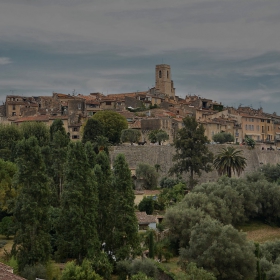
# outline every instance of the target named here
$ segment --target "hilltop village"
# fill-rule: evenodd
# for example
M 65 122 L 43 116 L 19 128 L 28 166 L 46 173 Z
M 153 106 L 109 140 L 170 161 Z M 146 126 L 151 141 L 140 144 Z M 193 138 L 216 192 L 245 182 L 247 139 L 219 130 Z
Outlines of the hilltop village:
M 270 114 L 263 112 L 262 108 L 256 109 L 240 106 L 237 108 L 227 107 L 216 101 L 195 95 L 187 95 L 183 98 L 176 95 L 171 73 L 171 66 L 164 64 L 160 64 L 155 66 L 155 87 L 151 88 L 147 91 L 103 95 L 103 94 L 98 92 L 87 95 L 77 94 L 66 94 L 53 92 L 52 96 L 37 96 L 27 97 L 15 95 L 7 95 L 5 103 L 0 106 L 0 122 L 3 123 L 19 125 L 24 122 L 36 121 L 37 122 L 43 122 L 50 126 L 55 119 L 61 119 L 68 134 L 73 141 L 81 139 L 81 127 L 85 121 L 99 111 L 104 110 L 113 110 L 124 116 L 128 120 L 129 128 L 141 131 L 141 141 L 148 141 L 147 134 L 152 130 L 161 129 L 167 132 L 169 136 L 169 143 L 172 143 L 177 131 L 182 127 L 182 121 L 185 116 L 194 116 L 199 123 L 203 124 L 206 135 L 211 142 L 213 135 L 222 132 L 226 132 L 233 135 L 236 143 L 243 143 L 245 136 L 255 139 L 256 143 L 261 143 L 263 148 L 273 146 L 280 147 L 280 117 L 276 113 Z

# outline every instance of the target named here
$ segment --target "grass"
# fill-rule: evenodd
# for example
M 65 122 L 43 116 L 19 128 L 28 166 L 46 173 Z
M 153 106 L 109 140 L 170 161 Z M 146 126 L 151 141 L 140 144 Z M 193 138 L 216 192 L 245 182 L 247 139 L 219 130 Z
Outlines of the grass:
M 271 241 L 273 240 L 280 239 L 280 228 L 278 227 L 274 227 L 263 223 L 259 221 L 253 221 L 241 226 L 236 227 L 238 228 L 237 229 L 247 233 L 247 239 L 256 242 L 263 243 L 267 241 Z
M 6 237 L 2 235 L 0 235 L 0 241 L 3 240 L 7 241 L 7 243 L 4 247 L 0 248 L 0 259 L 3 259 L 5 255 L 5 253 L 4 249 L 8 252 L 10 252 L 12 248 L 13 243 L 13 239 L 12 238 L 8 239 L 6 239 Z

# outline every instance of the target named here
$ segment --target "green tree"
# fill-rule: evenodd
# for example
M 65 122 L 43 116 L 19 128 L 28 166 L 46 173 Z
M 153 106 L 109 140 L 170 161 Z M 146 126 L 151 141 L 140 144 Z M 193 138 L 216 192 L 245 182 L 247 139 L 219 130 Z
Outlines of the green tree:
M 89 119 L 88 119 L 83 129 L 83 133 L 82 142 L 85 143 L 89 141 L 89 142 L 93 143 L 96 141 L 96 137 L 100 136 L 104 136 L 105 130 L 104 132 L 104 127 L 101 121 L 97 119 L 91 118 Z
M 127 259 L 130 255 L 134 255 L 139 248 L 138 228 L 138 224 L 134 208 L 134 197 L 133 185 L 131 176 L 131 172 L 123 154 L 119 154 L 116 158 L 113 165 L 113 191 L 115 200 L 113 205 L 114 213 L 113 218 L 112 216 L 113 224 L 112 230 L 113 236 L 113 242 L 110 244 L 108 244 L 111 252 L 113 252 L 117 260 Z
M 161 129 L 157 129 L 159 130 L 152 130 L 148 135 L 148 139 L 152 142 L 150 143 L 154 143 L 158 142 L 160 146 L 161 144 L 161 143 L 169 139 L 169 135 L 163 130 Z
M 217 170 L 219 175 L 226 175 L 230 178 L 232 176 L 232 172 L 237 174 L 239 176 L 245 168 L 247 164 L 246 162 L 246 158 L 242 156 L 241 155 L 242 151 L 230 146 L 230 147 L 223 148 L 221 152 L 217 154 L 214 160 L 213 164 L 216 169 Z
M 212 138 L 213 140 L 213 141 L 217 142 L 221 144 L 228 142 L 234 142 L 234 138 L 232 134 L 224 132 L 219 133 L 215 134 L 214 134 Z
M 156 171 L 155 167 L 145 163 L 140 163 L 137 165 L 136 172 L 136 176 L 138 179 L 142 179 L 144 182 L 146 190 L 147 189 L 155 189 L 157 186 L 158 174 Z
M 64 270 L 63 271 L 60 280 L 102 280 L 102 276 L 101 278 L 92 268 L 90 261 L 85 259 L 82 263 L 81 266 L 75 264 L 75 262 L 73 261 L 67 263 Z
M 219 279 L 253 279 L 256 274 L 256 258 L 254 254 L 255 247 L 253 243 L 246 242 L 246 233 L 239 232 L 230 225 L 223 226 L 219 221 L 209 218 L 204 220 L 203 220 L 192 228 L 190 242 L 188 248 L 180 250 L 180 254 L 181 260 L 186 260 L 196 263 L 198 267 L 202 267 L 211 272 Z
M 75 143 L 70 143 L 67 155 L 67 159 L 65 167 L 65 183 L 64 190 L 62 194 L 61 211 L 58 221 L 57 229 L 58 239 L 57 243 L 58 249 L 58 254 L 61 258 L 66 257 L 76 258 L 80 264 L 85 257 L 93 255 L 94 250 L 98 248 L 99 243 L 96 226 L 97 208 L 98 203 L 97 188 L 94 177 L 86 156 L 85 151 L 81 142 L 77 142 Z
M 92 143 L 88 141 L 89 142 L 86 142 L 84 146 L 88 161 L 91 168 L 95 168 L 94 167 L 96 163 L 96 154 L 93 148 L 93 147 Z
M 188 263 L 188 261 L 186 265 L 185 262 L 182 267 L 184 269 L 185 273 L 181 273 L 177 274 L 176 273 L 175 280 L 191 280 L 195 279 L 208 280 L 216 280 L 217 278 L 211 273 L 207 271 L 202 268 L 198 268 L 194 262 Z
M 54 139 L 54 134 L 59 131 L 60 131 L 63 136 L 67 139 L 69 140 L 69 136 L 68 136 L 64 127 L 63 121 L 60 119 L 55 119 L 51 125 L 50 128 L 50 141 L 52 142 Z
M 179 130 L 174 141 L 174 145 L 177 153 L 173 156 L 173 160 L 175 163 L 169 172 L 172 174 L 176 174 L 178 175 L 188 171 L 189 175 L 189 184 L 190 188 L 193 188 L 196 182 L 194 178 L 195 174 L 201 177 L 201 171 L 209 172 L 211 169 L 211 164 L 213 160 L 213 154 L 208 150 L 207 143 L 209 142 L 206 136 L 204 136 L 204 129 L 202 124 L 198 124 L 194 117 L 187 117 L 183 119 L 184 127 Z
M 140 202 L 138 206 L 139 211 L 144 212 L 145 212 L 149 215 L 151 215 L 153 213 L 154 209 L 154 201 L 152 197 L 144 197 Z
M 148 238 L 149 236 L 149 255 L 148 253 L 149 258 L 154 259 L 155 253 L 154 235 L 154 232 L 151 230 L 149 233 Z
M 16 145 L 17 141 L 21 140 L 22 139 L 22 135 L 21 132 L 18 127 L 14 125 L 10 125 L 0 124 L 0 158 L 4 159 L 5 160 L 11 160 L 11 155 L 13 147 Z
M 96 165 L 94 168 L 94 172 L 97 184 L 98 201 L 99 201 L 98 205 L 97 225 L 97 229 L 100 239 L 101 243 L 109 244 L 112 239 L 112 230 L 113 226 L 112 223 L 113 221 L 112 216 L 115 210 L 113 207 L 113 202 L 115 198 L 114 193 L 112 189 L 112 178 L 110 160 L 108 155 L 104 151 L 97 154 L 96 161 Z
M 101 122 L 103 126 L 104 130 L 104 136 L 108 138 L 110 142 L 114 144 L 120 142 L 121 132 L 123 129 L 127 129 L 128 125 L 127 121 L 123 116 L 116 112 L 112 111 L 100 111 L 96 113 L 95 113 L 93 117 L 92 118 Z
M 125 129 L 121 131 L 121 142 L 130 142 L 132 146 L 134 144 L 132 143 L 138 142 L 140 138 L 141 134 L 139 130 L 131 129 Z
M 33 136 L 37 139 L 39 147 L 40 146 L 41 147 L 45 146 L 49 144 L 50 137 L 50 133 L 49 128 L 45 123 L 37 122 L 25 122 L 20 125 L 20 130 L 24 138 L 27 139 Z
M 5 211 L 8 210 L 9 206 L 16 197 L 18 195 L 18 191 L 16 187 L 13 183 L 13 178 L 17 170 L 16 164 L 0 159 L 0 209 Z
M 33 265 L 39 263 L 44 263 L 49 259 L 50 255 L 49 217 L 48 216 L 50 201 L 49 202 L 50 194 L 49 181 L 46 175 L 46 171 L 38 141 L 32 136 L 31 138 L 22 140 L 18 143 L 16 148 L 17 162 L 16 184 L 21 186 L 20 191 L 15 203 L 15 207 L 13 211 L 16 233 L 13 246 L 13 255 L 15 255 L 18 261 L 20 272 L 27 265 Z
M 263 165 L 260 170 L 264 175 L 267 181 L 272 182 L 277 182 L 277 180 L 280 184 L 280 165 L 279 163 L 275 165 L 267 164 Z
M 246 134 L 245 137 L 245 142 L 250 148 L 254 149 L 256 143 L 255 140 L 250 137 L 249 138 Z
M 8 240 L 10 236 L 10 235 L 14 235 L 14 228 L 13 217 L 9 216 L 7 216 L 3 218 L 0 223 L 0 234 L 4 235 Z

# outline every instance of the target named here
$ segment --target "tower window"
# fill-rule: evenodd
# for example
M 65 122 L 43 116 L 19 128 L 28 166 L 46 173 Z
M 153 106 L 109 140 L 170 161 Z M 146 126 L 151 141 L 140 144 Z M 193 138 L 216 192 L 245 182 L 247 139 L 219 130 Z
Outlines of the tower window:
M 169 72 L 167 70 L 167 78 L 169 78 Z
M 162 73 L 160 69 L 159 74 L 159 78 L 162 78 Z

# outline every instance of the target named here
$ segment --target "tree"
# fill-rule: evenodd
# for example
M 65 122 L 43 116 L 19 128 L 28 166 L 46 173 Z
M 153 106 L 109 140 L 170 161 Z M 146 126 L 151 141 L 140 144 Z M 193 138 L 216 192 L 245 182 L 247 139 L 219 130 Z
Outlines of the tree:
M 249 138 L 246 134 L 245 137 L 245 142 L 250 148 L 254 149 L 256 143 L 255 140 L 250 137 Z
M 123 116 L 116 112 L 112 111 L 100 111 L 96 113 L 95 113 L 93 117 L 92 118 L 101 122 L 103 126 L 104 132 L 104 136 L 108 138 L 109 142 L 114 143 L 112 144 L 118 143 L 120 142 L 121 132 L 123 129 L 127 129 L 128 125 L 127 121 Z
M 22 139 L 22 135 L 21 132 L 17 126 L 11 125 L 0 124 L 0 158 L 4 159 L 5 160 L 11 160 L 11 153 L 13 148 L 16 144 L 16 142 Z
M 159 130 L 152 130 L 148 135 L 148 139 L 153 143 L 155 143 L 158 142 L 160 146 L 162 141 L 163 142 L 169 139 L 169 135 L 163 130 L 161 129 L 157 129 Z
M 177 153 L 173 156 L 173 160 L 175 163 L 169 171 L 172 174 L 176 174 L 178 175 L 184 172 L 189 172 L 189 185 L 192 189 L 196 182 L 194 179 L 195 174 L 201 177 L 201 171 L 207 172 L 211 171 L 211 164 L 213 160 L 213 154 L 208 150 L 207 143 L 209 142 L 206 136 L 204 136 L 204 129 L 202 124 L 198 124 L 194 117 L 187 117 L 183 119 L 184 127 L 179 130 L 174 141 L 174 145 Z
M 18 195 L 18 191 L 16 187 L 12 182 L 15 174 L 17 170 L 16 164 L 0 159 L 0 209 L 6 211 L 9 207 L 12 202 L 16 197 Z
M 130 142 L 132 146 L 132 144 L 139 141 L 141 134 L 139 130 L 131 129 L 124 129 L 123 131 L 122 129 L 121 136 L 121 142 Z
M 144 212 L 145 210 L 146 214 L 151 215 L 153 213 L 154 209 L 154 201 L 152 197 L 144 197 L 140 202 L 138 206 L 139 211 Z
M 213 141 L 217 142 L 221 144 L 228 142 L 234 142 L 234 138 L 232 134 L 224 132 L 219 133 L 215 134 L 214 134 L 212 138 L 213 140 Z
M 223 148 L 221 152 L 216 155 L 215 159 L 213 164 L 216 169 L 217 170 L 219 175 L 227 175 L 230 179 L 232 175 L 232 172 L 237 174 L 239 176 L 245 168 L 247 164 L 246 162 L 246 158 L 242 157 L 241 155 L 242 151 L 230 146 L 230 147 Z
M 75 262 L 73 261 L 67 263 L 64 270 L 63 271 L 60 279 L 63 280 L 102 280 L 102 276 L 101 278 L 92 268 L 91 264 L 89 260 L 85 259 L 82 263 L 81 266 L 75 264 Z
M 52 142 L 54 139 L 54 134 L 58 131 L 62 132 L 61 133 L 64 137 L 69 139 L 69 136 L 68 136 L 64 127 L 63 121 L 60 119 L 55 119 L 51 125 L 50 128 L 50 141 Z
M 58 221 L 57 229 L 58 239 L 57 243 L 58 249 L 58 254 L 61 258 L 66 257 L 76 258 L 80 264 L 85 257 L 93 255 L 93 252 L 98 248 L 99 244 L 96 226 L 97 210 L 98 201 L 97 192 L 97 188 L 94 177 L 86 156 L 85 151 L 81 142 L 77 142 L 75 143 L 70 143 L 67 155 L 67 159 L 65 167 L 65 183 L 64 190 L 62 194 L 61 211 Z
M 83 132 L 82 142 L 85 143 L 89 141 L 89 142 L 94 143 L 96 139 L 96 137 L 105 135 L 104 134 L 104 127 L 101 121 L 97 120 L 99 119 L 89 118 L 91 119 L 88 119 L 84 127 Z
M 214 280 L 218 279 L 213 275 L 214 274 L 207 271 L 202 268 L 198 268 L 195 263 L 192 262 L 190 263 L 187 262 L 187 264 L 183 263 L 182 268 L 187 273 L 182 273 L 176 274 L 176 276 L 175 280 L 191 280 L 195 279 L 210 280 Z
M 154 259 L 155 248 L 154 239 L 154 233 L 152 229 L 149 233 L 148 237 L 149 239 L 149 255 L 148 253 L 149 258 Z
M 96 155 L 96 165 L 94 168 L 94 172 L 97 184 L 97 189 L 99 204 L 98 202 L 97 228 L 100 239 L 101 244 L 106 243 L 104 244 L 109 244 L 112 240 L 112 232 L 113 224 L 112 226 L 113 219 L 112 221 L 112 216 L 115 210 L 113 207 L 114 196 L 114 192 L 112 190 L 112 175 L 110 161 L 109 156 L 103 151 L 102 151 Z
M 246 241 L 246 233 L 239 232 L 230 225 L 223 226 L 219 221 L 210 218 L 206 218 L 192 228 L 190 242 L 188 248 L 180 250 L 180 254 L 181 260 L 186 260 L 196 263 L 198 267 L 202 267 L 211 272 L 219 279 L 254 279 L 256 272 L 256 258 L 254 254 L 255 248 L 254 244 Z
M 260 171 L 263 173 L 267 181 L 272 182 L 277 182 L 277 180 L 280 184 L 280 165 L 279 163 L 275 165 L 266 164 L 262 166 Z
M 18 143 L 16 148 L 17 162 L 16 184 L 21 187 L 20 191 L 15 203 L 15 207 L 13 211 L 16 233 L 13 246 L 13 255 L 17 257 L 20 272 L 27 265 L 34 265 L 38 263 L 44 263 L 49 259 L 50 255 L 49 217 L 48 216 L 50 201 L 49 202 L 50 194 L 49 181 L 46 175 L 46 171 L 41 152 L 37 139 L 34 137 L 22 140 Z
M 14 233 L 15 233 L 13 228 L 14 224 L 13 221 L 13 217 L 9 216 L 7 216 L 3 218 L 0 223 L 0 234 L 4 235 L 8 240 L 10 236 L 10 235 L 14 235 Z
M 157 186 L 158 173 L 156 171 L 155 167 L 145 163 L 140 163 L 137 165 L 136 172 L 136 177 L 143 180 L 145 184 L 145 188 L 148 189 L 155 189 Z
M 113 236 L 112 243 L 108 244 L 111 252 L 115 255 L 117 260 L 127 259 L 130 255 L 134 255 L 139 248 L 138 228 L 138 224 L 134 208 L 134 197 L 133 185 L 131 176 L 131 172 L 123 154 L 119 154 L 116 158 L 113 165 L 113 191 L 115 200 L 113 204 L 114 214 L 112 218 L 113 222 L 112 232 Z
M 50 137 L 50 133 L 49 129 L 45 123 L 37 122 L 25 122 L 20 125 L 20 130 L 24 138 L 27 139 L 33 136 L 37 139 L 39 147 L 40 146 L 41 147 L 45 146 L 49 144 Z

